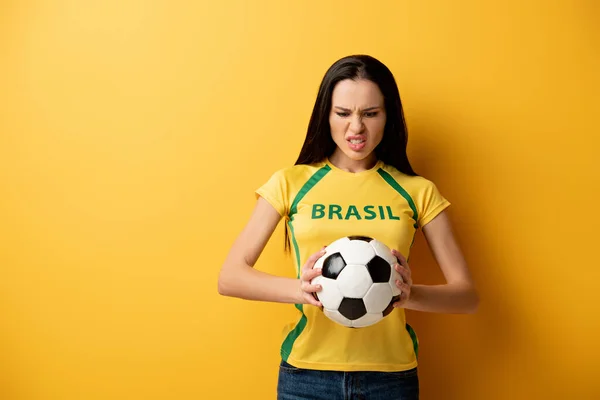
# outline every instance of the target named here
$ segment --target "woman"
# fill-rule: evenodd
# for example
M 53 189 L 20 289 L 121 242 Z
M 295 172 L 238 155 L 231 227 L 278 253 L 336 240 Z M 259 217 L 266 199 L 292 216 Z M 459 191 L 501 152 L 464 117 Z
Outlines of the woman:
M 449 203 L 440 193 L 434 183 L 413 172 L 406 153 L 407 134 L 399 92 L 393 75 L 385 65 L 370 56 L 359 55 L 342 58 L 331 66 L 322 80 L 304 143 L 295 165 L 275 172 L 267 182 L 256 191 L 257 203 L 248 223 L 233 245 L 222 267 L 218 285 L 220 294 L 247 299 L 295 304 L 299 312 L 298 320 L 288 326 L 283 337 L 277 392 L 279 399 L 419 399 L 416 334 L 406 322 L 404 309 L 446 313 L 472 313 L 478 305 L 478 298 L 467 266 L 454 237 L 446 212 Z M 322 272 L 313 268 L 325 245 L 348 234 L 374 237 L 392 248 L 399 262 L 395 267 L 403 279 L 396 283 L 402 294 L 393 312 L 374 325 L 358 329 L 347 328 L 328 319 L 320 309 L 321 304 L 314 295 L 322 288 L 309 282 Z M 286 247 L 294 252 L 298 279 L 274 276 L 252 268 L 282 217 L 286 220 Z M 433 286 L 413 285 L 407 258 L 418 228 L 423 231 L 432 252 L 446 279 L 446 284 Z

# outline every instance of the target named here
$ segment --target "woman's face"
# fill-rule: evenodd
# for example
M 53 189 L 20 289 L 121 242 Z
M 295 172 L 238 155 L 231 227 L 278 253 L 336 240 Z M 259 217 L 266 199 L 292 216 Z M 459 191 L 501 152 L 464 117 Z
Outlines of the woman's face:
M 363 79 L 353 80 L 347 79 L 337 83 L 332 94 L 332 106 L 329 119 L 331 134 L 337 148 L 334 153 L 337 158 L 341 156 L 349 161 L 372 161 L 375 157 L 374 150 L 381 141 L 383 137 L 386 120 L 384 98 L 378 86 L 371 81 Z

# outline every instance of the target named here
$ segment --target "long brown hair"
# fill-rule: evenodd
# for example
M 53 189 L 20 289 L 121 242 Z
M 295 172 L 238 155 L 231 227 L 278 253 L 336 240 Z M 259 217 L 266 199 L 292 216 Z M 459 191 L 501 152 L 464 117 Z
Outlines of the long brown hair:
M 417 176 L 407 157 L 407 146 L 408 136 L 400 94 L 393 74 L 382 62 L 369 55 L 351 55 L 338 60 L 326 72 L 320 85 L 308 127 L 306 136 L 295 165 L 317 163 L 332 155 L 336 147 L 331 135 L 329 123 L 329 116 L 332 106 L 331 102 L 333 90 L 338 82 L 347 79 L 357 80 L 365 79 L 377 84 L 383 95 L 386 114 L 386 123 L 381 143 L 375 149 L 375 153 L 378 159 L 408 175 Z M 285 249 L 289 252 L 290 246 L 288 228 L 285 228 Z

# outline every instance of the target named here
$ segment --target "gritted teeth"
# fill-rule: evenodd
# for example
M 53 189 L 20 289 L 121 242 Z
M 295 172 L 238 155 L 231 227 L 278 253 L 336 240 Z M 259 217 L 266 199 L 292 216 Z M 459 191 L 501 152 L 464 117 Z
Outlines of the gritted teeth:
M 366 141 L 365 138 L 361 137 L 350 137 L 346 140 L 353 144 L 358 144 L 362 143 Z

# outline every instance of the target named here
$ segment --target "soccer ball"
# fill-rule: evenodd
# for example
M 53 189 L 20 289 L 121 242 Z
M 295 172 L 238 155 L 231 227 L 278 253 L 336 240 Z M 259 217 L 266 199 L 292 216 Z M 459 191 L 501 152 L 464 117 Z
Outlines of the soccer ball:
M 393 267 L 398 261 L 386 245 L 372 238 L 364 236 L 347 236 L 337 240 L 326 247 L 326 253 L 317 260 L 313 268 L 322 268 L 322 274 L 313 279 L 310 283 L 322 285 L 322 290 L 313 294 L 323 305 L 322 309 L 325 315 L 333 321 L 347 327 L 358 328 L 370 326 L 378 322 L 388 315 L 393 309 L 393 303 L 399 300 L 401 292 L 395 283 L 396 279 L 402 281 L 402 277 Z

